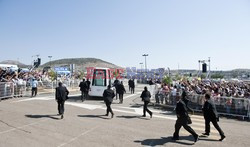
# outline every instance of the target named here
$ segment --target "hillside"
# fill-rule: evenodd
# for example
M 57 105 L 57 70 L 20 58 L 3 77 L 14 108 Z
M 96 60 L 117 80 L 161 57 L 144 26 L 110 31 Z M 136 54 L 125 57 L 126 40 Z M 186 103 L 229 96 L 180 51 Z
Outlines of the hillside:
M 69 66 L 71 64 L 75 64 L 76 70 L 85 70 L 86 67 L 98 67 L 115 68 L 122 68 L 114 64 L 104 61 L 100 59 L 92 58 L 65 58 L 67 59 L 62 59 L 56 60 L 49 62 L 48 62 L 40 66 L 43 67 L 47 67 L 51 65 L 53 67 L 65 66 Z
M 26 68 L 30 65 L 26 65 L 18 61 L 10 60 L 6 60 L 1 62 L 0 63 L 1 64 L 11 64 L 16 65 L 21 68 Z

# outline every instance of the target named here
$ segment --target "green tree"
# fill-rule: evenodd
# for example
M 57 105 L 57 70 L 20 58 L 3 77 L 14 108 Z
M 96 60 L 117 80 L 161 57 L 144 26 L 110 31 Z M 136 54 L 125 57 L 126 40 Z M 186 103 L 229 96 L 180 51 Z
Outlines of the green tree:
M 224 75 L 218 73 L 216 74 L 212 74 L 211 77 L 213 79 L 223 79 L 224 77 Z
M 165 76 L 162 81 L 164 84 L 170 85 L 172 82 L 172 81 L 171 77 L 167 76 Z
M 56 72 L 51 70 L 51 71 L 48 72 L 48 74 L 52 81 L 56 80 L 57 75 Z

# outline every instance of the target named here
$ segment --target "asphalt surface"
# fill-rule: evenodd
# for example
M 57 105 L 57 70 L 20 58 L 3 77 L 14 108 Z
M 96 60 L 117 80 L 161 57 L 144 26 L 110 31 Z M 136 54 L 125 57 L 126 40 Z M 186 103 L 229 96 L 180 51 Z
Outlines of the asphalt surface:
M 193 138 L 187 131 L 182 128 L 180 132 L 180 141 L 172 141 L 171 138 L 174 131 L 174 126 L 176 117 L 173 112 L 164 110 L 160 107 L 149 106 L 149 109 L 153 111 L 153 118 L 150 118 L 148 114 L 146 118 L 141 117 L 142 113 L 142 102 L 139 97 L 144 85 L 138 85 L 134 94 L 124 94 L 124 104 L 118 104 L 119 100 L 114 100 L 112 107 L 115 114 L 114 118 L 103 116 L 106 112 L 106 107 L 101 98 L 92 98 L 82 102 L 80 99 L 80 92 L 70 92 L 70 99 L 66 102 L 64 120 L 57 115 L 57 104 L 54 98 L 54 94 L 43 94 L 33 98 L 26 97 L 3 100 L 0 103 L 0 146 L 3 147 L 84 147 L 115 147 L 158 146 L 187 146 L 187 145 L 207 147 L 213 146 L 228 147 L 241 147 L 250 145 L 250 123 L 248 122 L 222 118 L 219 123 L 227 138 L 222 142 L 218 141 L 221 137 L 211 124 L 211 133 L 209 137 L 200 137 L 200 140 L 194 145 Z M 198 134 L 204 133 L 204 121 L 202 116 L 192 115 L 191 117 L 193 122 L 192 127 Z

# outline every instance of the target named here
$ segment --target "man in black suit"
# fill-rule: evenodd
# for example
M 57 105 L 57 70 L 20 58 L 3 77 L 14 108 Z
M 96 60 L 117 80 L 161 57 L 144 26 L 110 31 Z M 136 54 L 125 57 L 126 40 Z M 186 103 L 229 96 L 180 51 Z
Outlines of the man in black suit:
M 131 94 L 134 94 L 135 88 L 135 83 L 134 79 L 132 80 L 131 81 L 131 86 L 130 84 Z
M 143 113 L 142 117 L 146 117 L 146 112 L 148 112 L 149 113 L 151 118 L 152 118 L 153 113 L 148 109 L 148 105 L 150 102 L 151 95 L 147 88 L 148 87 L 144 87 L 144 91 L 142 93 L 140 97 L 142 98 L 142 101 L 144 101 Z
M 211 99 L 210 98 L 210 94 L 205 94 L 205 102 L 202 109 L 204 115 L 205 123 L 205 133 L 202 134 L 208 136 L 209 136 L 210 130 L 210 122 L 212 122 L 214 126 L 218 131 L 221 136 L 221 140 L 220 138 L 219 141 L 223 141 L 225 138 L 225 137 L 224 133 L 220 127 L 217 122 L 219 121 L 219 119 L 217 111 L 215 105 Z
M 123 102 L 123 96 L 125 92 L 126 94 L 126 91 L 122 81 L 121 80 L 121 84 L 118 85 L 116 91 L 119 95 L 119 99 L 121 101 L 118 103 L 122 104 Z
M 61 119 L 63 119 L 64 111 L 64 105 L 65 101 L 68 97 L 69 92 L 66 87 L 63 87 L 61 82 L 59 82 L 59 87 L 56 88 L 56 95 L 55 95 L 57 103 L 58 103 L 58 111 L 60 116 L 61 114 Z
M 174 132 L 172 140 L 179 140 L 179 130 L 180 130 L 182 126 L 191 134 L 192 134 L 194 138 L 194 142 L 197 142 L 199 138 L 198 134 L 187 124 L 191 124 L 192 123 L 190 118 L 188 114 L 188 109 L 185 102 L 180 98 L 180 95 L 177 95 L 176 98 L 177 102 L 176 107 L 176 112 L 177 118 L 175 126 L 175 132 Z
M 81 93 L 81 97 L 82 103 L 87 97 L 88 91 L 89 91 L 87 82 L 86 82 L 84 78 L 83 80 L 79 85 Z
M 113 99 L 115 96 L 115 94 L 113 90 L 112 90 L 110 85 L 109 84 L 108 89 L 105 90 L 103 94 L 104 101 L 107 107 L 106 116 L 108 116 L 110 111 L 111 115 L 112 113 L 111 118 L 113 118 L 114 114 L 112 110 L 111 106 Z

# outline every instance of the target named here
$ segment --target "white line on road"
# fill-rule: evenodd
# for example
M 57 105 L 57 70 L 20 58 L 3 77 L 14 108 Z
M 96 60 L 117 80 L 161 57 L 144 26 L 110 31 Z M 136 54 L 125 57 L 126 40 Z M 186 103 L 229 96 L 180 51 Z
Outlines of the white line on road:
M 123 98 L 124 100 L 137 95 L 139 94 L 133 94 L 128 96 L 127 96 Z
M 93 131 L 99 127 L 100 126 L 97 126 L 89 130 L 84 132 L 77 136 L 71 139 L 67 142 L 60 145 L 57 147 L 61 147 L 69 144 L 72 142 L 73 142 L 82 136 L 83 136 Z

